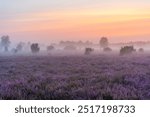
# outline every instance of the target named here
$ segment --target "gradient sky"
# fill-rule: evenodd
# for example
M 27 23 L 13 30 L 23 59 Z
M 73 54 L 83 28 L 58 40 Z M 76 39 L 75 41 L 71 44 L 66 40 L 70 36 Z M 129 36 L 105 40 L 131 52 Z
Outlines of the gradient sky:
M 0 0 L 0 36 L 7 34 L 9 35 L 13 41 L 28 41 L 45 42 L 43 41 L 50 42 L 56 42 L 62 40 L 81 40 L 85 41 L 87 40 L 91 41 L 98 42 L 101 36 L 107 36 L 111 42 L 118 42 L 139 41 L 137 40 L 146 41 L 150 41 L 150 0 L 73 0 L 15 0 Z

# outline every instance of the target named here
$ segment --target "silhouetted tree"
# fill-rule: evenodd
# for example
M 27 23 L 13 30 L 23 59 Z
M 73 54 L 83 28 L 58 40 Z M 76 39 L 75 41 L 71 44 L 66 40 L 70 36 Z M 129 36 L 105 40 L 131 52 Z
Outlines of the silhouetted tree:
M 65 45 L 64 50 L 76 50 L 77 49 L 76 46 L 70 45 L 66 46 Z
M 14 54 L 15 54 L 19 51 L 15 48 L 14 48 L 10 51 Z
M 4 51 L 7 52 L 10 44 L 9 36 L 7 34 L 6 36 L 2 36 L 1 39 L 1 47 L 4 48 Z
M 66 43 L 64 41 L 60 41 L 59 44 L 60 45 L 64 45 Z
M 17 52 L 20 51 L 22 51 L 23 47 L 25 44 L 22 42 L 20 42 L 17 46 L 16 48 Z
M 108 39 L 106 37 L 102 37 L 100 41 L 100 45 L 103 49 L 104 48 L 108 47 Z
M 85 45 L 89 46 L 87 45 L 92 45 L 93 43 L 89 41 L 87 41 L 86 40 Z
M 82 46 L 84 44 L 81 40 L 76 43 L 80 46 Z
M 120 50 L 120 55 L 124 55 L 131 54 L 136 51 L 133 46 L 124 46 L 126 47 L 122 47 Z
M 109 47 L 107 47 L 102 50 L 105 52 L 111 52 L 113 50 Z
M 139 48 L 139 52 L 143 53 L 144 51 L 144 49 L 143 48 Z
M 52 45 L 48 46 L 47 47 L 47 51 L 49 51 L 54 50 L 54 46 Z
M 39 44 L 38 43 L 35 43 L 31 44 L 31 49 L 32 53 L 38 53 L 40 50 Z
M 85 55 L 90 55 L 94 50 L 95 49 L 89 48 L 85 48 Z

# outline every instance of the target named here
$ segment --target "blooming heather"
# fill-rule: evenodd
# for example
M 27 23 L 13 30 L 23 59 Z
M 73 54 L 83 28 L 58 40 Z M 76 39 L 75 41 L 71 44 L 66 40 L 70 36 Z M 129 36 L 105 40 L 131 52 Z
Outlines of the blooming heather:
M 101 55 L 97 56 L 64 56 L 58 57 L 46 56 L 42 57 L 38 56 L 18 57 L 0 57 L 0 99 L 12 99 L 17 100 L 15 99 L 24 100 L 33 99 L 37 100 L 42 99 L 52 100 L 61 99 L 65 100 L 68 99 L 76 99 L 83 100 L 81 99 L 96 100 L 106 100 L 131 99 L 137 99 L 139 100 L 150 99 L 150 57 L 145 55 L 146 56 L 128 56 L 130 57 L 122 56 L 118 56 Z

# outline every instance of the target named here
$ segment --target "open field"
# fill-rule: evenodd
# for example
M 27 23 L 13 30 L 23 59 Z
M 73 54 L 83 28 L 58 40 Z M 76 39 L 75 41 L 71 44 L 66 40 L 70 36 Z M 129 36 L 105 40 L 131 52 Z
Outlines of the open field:
M 36 56 L 27 56 L 5 57 L 0 57 L 0 99 L 61 99 L 141 99 L 150 99 L 150 56 L 146 55 L 138 56 L 130 56 L 122 57 L 115 55 L 110 56 L 108 55 L 98 55 L 96 56 Z

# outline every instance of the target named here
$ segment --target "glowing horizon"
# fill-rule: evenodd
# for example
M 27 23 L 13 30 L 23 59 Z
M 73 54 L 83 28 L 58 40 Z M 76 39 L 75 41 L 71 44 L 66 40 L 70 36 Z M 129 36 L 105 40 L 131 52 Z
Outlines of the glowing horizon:
M 58 2 L 54 2 L 46 0 L 44 3 L 40 0 L 34 1 L 36 0 L 31 0 L 31 2 L 27 1 L 27 2 L 23 1 L 24 5 L 19 2 L 18 4 L 18 0 L 14 0 L 12 7 L 9 2 L 11 0 L 6 0 L 8 3 L 2 1 L 1 5 L 4 4 L 4 6 L 0 6 L 1 10 L 0 13 L 2 14 L 0 17 L 0 36 L 6 34 L 10 35 L 13 40 L 22 41 L 29 41 L 54 42 L 62 40 L 81 40 L 85 41 L 87 40 L 97 42 L 102 35 L 108 37 L 111 42 L 118 42 L 137 41 L 141 40 L 142 41 L 150 41 L 150 2 L 146 0 L 140 0 L 134 1 L 136 0 L 131 1 L 127 0 L 123 2 L 119 2 L 118 0 L 107 0 L 104 2 L 96 0 L 93 3 L 92 0 L 85 0 L 77 1 L 61 0 Z

